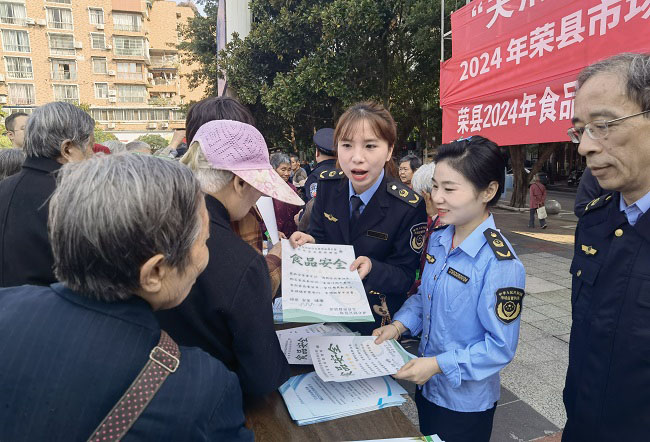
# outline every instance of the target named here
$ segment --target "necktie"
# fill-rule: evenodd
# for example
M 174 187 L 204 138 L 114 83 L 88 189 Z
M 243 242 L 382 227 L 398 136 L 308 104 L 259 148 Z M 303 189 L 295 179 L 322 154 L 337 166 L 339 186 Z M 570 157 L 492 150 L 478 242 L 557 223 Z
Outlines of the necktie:
M 350 229 L 353 229 L 357 222 L 361 214 L 360 208 L 363 203 L 360 197 L 356 195 L 354 195 L 350 198 L 351 210 Z

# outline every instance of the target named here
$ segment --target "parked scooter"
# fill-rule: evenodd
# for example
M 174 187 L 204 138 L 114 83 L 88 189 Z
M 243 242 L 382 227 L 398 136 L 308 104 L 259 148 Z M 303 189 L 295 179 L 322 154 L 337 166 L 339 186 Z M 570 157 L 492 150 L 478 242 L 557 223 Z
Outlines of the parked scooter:
M 578 186 L 580 182 L 581 177 L 584 171 L 582 170 L 575 170 L 571 171 L 567 179 L 567 185 L 570 186 Z

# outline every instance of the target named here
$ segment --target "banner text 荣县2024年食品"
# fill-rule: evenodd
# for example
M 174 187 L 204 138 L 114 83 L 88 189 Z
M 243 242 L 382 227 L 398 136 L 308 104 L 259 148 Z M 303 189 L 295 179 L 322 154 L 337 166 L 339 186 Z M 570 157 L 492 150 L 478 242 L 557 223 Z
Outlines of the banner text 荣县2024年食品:
M 577 75 L 586 65 L 622 52 L 650 52 L 650 0 L 476 0 L 452 14 L 452 58 L 442 63 L 440 92 L 443 111 L 443 142 L 480 134 L 502 145 L 568 141 L 567 130 L 571 125 Z

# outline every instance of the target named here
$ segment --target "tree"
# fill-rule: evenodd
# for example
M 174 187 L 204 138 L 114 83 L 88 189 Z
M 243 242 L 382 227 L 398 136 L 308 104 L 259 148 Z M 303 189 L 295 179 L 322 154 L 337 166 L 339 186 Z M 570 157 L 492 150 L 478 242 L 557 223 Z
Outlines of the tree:
M 510 146 L 509 149 L 513 175 L 513 191 L 510 202 L 511 206 L 520 208 L 525 206 L 528 191 L 528 187 L 532 179 L 541 169 L 543 165 L 550 157 L 558 145 L 558 143 L 549 143 L 541 145 L 524 145 Z M 526 149 L 538 148 L 542 146 L 542 150 L 529 173 L 526 172 L 524 165 L 525 155 Z
M 250 34 L 243 40 L 236 35 L 215 60 L 217 0 L 204 0 L 206 17 L 196 17 L 180 29 L 185 42 L 179 45 L 188 61 L 198 63 L 201 67 L 190 76 L 190 84 L 206 83 L 209 94 L 216 95 L 217 79 L 226 75 L 229 86 L 243 103 L 248 105 L 256 118 L 258 126 L 273 147 L 285 147 L 295 150 L 311 150 L 311 137 L 316 129 L 334 124 L 346 107 L 357 101 L 375 99 L 385 104 L 391 111 L 398 125 L 398 149 L 411 135 L 429 142 L 440 134 L 439 85 L 439 30 L 440 4 L 428 0 L 252 0 L 250 4 L 253 20 Z
M 12 143 L 10 139 L 5 135 L 6 131 L 6 127 L 5 127 L 4 123 L 4 119 L 7 115 L 8 114 L 1 109 L 0 110 L 0 118 L 2 118 L 3 119 L 3 123 L 0 123 L 0 148 L 10 148 L 12 147 Z
M 94 134 L 95 142 L 100 144 L 106 141 L 111 140 L 115 140 L 119 139 L 113 134 L 108 132 L 106 132 L 97 124 L 95 125 Z
M 153 134 L 149 134 L 147 135 L 143 135 L 137 138 L 138 141 L 142 141 L 150 145 L 152 152 L 155 152 L 168 146 L 169 142 L 166 139 L 159 135 Z

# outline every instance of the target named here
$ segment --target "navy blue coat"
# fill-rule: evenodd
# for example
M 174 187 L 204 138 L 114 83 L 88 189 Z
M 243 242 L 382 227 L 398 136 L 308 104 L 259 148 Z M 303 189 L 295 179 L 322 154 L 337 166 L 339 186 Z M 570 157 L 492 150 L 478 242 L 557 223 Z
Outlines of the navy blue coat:
M 47 285 L 56 282 L 53 270 L 53 258 L 47 230 L 49 199 L 56 187 L 55 173 L 60 169 L 61 164 L 54 160 L 45 158 L 26 158 L 21 172 L 0 181 L 0 287 L 8 287 L 26 284 Z
M 336 159 L 328 159 L 320 162 L 316 167 L 309 175 L 304 185 L 306 200 L 307 202 L 315 196 L 317 192 L 317 187 L 319 178 L 321 173 L 335 169 L 336 165 Z
M 571 267 L 573 277 L 572 294 L 572 327 L 570 341 L 569 362 L 564 397 L 568 420 L 563 434 L 563 440 L 572 441 L 616 440 L 625 441 L 646 441 L 650 439 L 650 212 L 639 218 L 635 226 L 631 226 L 619 208 L 619 193 L 599 197 L 588 204 L 576 230 L 574 257 Z
M 384 295 L 391 315 L 397 312 L 406 299 L 406 295 L 415 278 L 426 231 L 426 212 L 424 200 L 401 183 L 385 177 L 361 214 L 353 231 L 350 233 L 349 181 L 342 172 L 333 170 L 324 173 L 319 181 L 317 193 L 310 219 L 309 232 L 319 244 L 346 244 L 354 246 L 356 256 L 368 256 L 372 263 L 372 270 L 363 282 L 375 320 L 375 324 L 367 323 L 352 323 L 348 326 L 363 333 L 369 333 L 381 324 L 381 318 L 373 309 L 373 305 L 380 305 L 379 294 Z
M 138 297 L 125 302 L 105 303 L 84 297 L 57 283 L 49 287 L 23 286 L 0 290 L 0 351 L 2 361 L 0 371 L 0 441 L 85 441 L 123 394 L 147 362 L 149 353 L 159 340 L 160 329 L 149 305 Z M 155 396 L 123 440 L 128 441 L 253 441 L 253 434 L 244 428 L 241 393 L 236 376 L 225 368 L 223 364 L 199 349 L 181 347 L 180 365 L 176 372 L 169 375 Z

